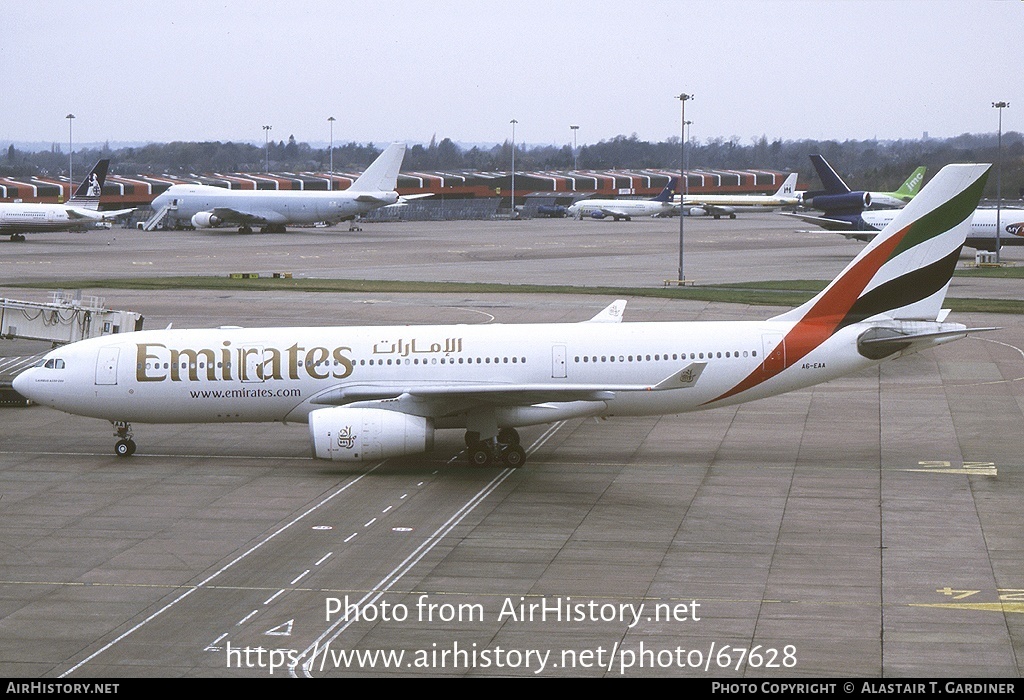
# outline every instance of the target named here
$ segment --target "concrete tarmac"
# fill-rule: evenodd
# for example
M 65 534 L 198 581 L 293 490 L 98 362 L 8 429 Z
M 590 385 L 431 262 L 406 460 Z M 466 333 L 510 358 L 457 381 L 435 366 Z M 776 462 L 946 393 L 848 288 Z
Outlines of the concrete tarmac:
M 953 314 L 961 323 L 1002 328 L 820 386 L 736 407 L 666 417 L 572 421 L 522 430 L 529 461 L 521 470 L 466 467 L 461 432 L 442 431 L 431 454 L 348 466 L 312 460 L 306 425 L 134 425 L 139 452 L 130 459 L 115 458 L 110 424 L 37 407 L 0 410 L 0 672 L 10 677 L 89 678 L 236 676 L 665 676 L 711 678 L 884 677 L 1018 677 L 1024 648 L 1024 530 L 1021 432 L 1024 419 L 1024 326 L 1017 316 Z M 676 275 L 679 220 L 401 223 L 247 236 L 224 232 L 45 234 L 21 244 L 0 242 L 0 276 L 20 282 L 98 277 L 288 271 L 297 276 L 656 286 Z M 590 295 L 340 294 L 181 291 L 173 293 L 86 289 L 112 306 L 144 312 L 147 328 L 232 325 L 476 323 L 585 320 L 612 300 Z M 832 278 L 861 247 L 831 233 L 795 234 L 791 222 L 760 214 L 731 221 L 687 220 L 688 263 L 699 282 Z M 630 298 L 625 321 L 767 318 L 780 308 Z M 952 296 L 1021 296 L 1021 281 L 953 282 Z M 0 355 L 18 354 L 39 344 L 0 340 Z M 4 289 L 3 296 L 45 300 L 40 290 Z

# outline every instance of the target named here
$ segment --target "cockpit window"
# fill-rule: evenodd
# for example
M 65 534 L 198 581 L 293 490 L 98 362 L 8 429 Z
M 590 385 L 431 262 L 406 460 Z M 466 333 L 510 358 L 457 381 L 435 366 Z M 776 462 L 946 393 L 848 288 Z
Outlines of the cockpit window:
M 55 358 L 47 359 L 43 365 L 44 368 L 55 369 L 65 369 L 65 363 L 63 359 Z

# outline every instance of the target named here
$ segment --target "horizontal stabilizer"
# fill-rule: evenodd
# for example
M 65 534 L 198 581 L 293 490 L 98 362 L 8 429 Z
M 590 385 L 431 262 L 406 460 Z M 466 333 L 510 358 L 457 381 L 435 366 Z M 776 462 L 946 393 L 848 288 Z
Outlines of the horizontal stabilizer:
M 933 345 L 968 336 L 968 334 L 998 330 L 1000 327 L 989 327 L 967 328 L 956 323 L 959 328 L 917 333 L 903 333 L 891 328 L 877 327 L 863 333 L 857 340 L 858 350 L 860 354 L 871 359 L 881 359 L 896 353 L 904 351 L 914 346 Z

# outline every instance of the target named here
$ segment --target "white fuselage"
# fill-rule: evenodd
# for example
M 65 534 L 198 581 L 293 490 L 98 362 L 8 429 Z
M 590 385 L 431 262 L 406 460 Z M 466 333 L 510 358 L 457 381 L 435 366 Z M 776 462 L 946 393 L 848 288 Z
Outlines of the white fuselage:
M 976 209 L 972 219 L 967 237 L 966 246 L 975 247 L 984 240 L 991 239 L 994 246 L 996 231 L 996 209 Z M 1002 209 L 999 213 L 1001 232 L 1000 239 L 1001 245 L 1024 245 L 1024 209 Z M 861 217 L 866 224 L 880 232 L 896 216 L 898 210 L 862 211 Z
M 706 195 L 700 196 L 688 195 L 683 198 L 685 206 L 699 207 L 704 204 L 718 206 L 726 206 L 741 210 L 746 207 L 752 210 L 762 210 L 773 207 L 794 206 L 799 203 L 799 199 L 796 195 L 789 197 L 780 197 L 773 195 Z
M 794 323 L 764 320 L 758 322 L 682 322 L 322 328 L 171 330 L 145 331 L 84 341 L 48 353 L 54 367 L 37 366 L 16 377 L 15 388 L 33 401 L 75 414 L 117 421 L 149 423 L 306 421 L 311 411 L 341 402 L 336 397 L 370 388 L 381 396 L 442 394 L 457 399 L 465 387 L 496 392 L 492 403 L 506 405 L 497 415 L 500 426 L 551 422 L 519 409 L 538 402 L 528 392 L 540 393 L 544 406 L 557 406 L 550 391 L 563 392 L 566 404 L 585 401 L 584 415 L 649 415 L 677 413 L 747 401 L 816 384 L 875 363 L 856 351 L 856 339 L 869 325 L 852 324 L 765 382 L 724 399 L 719 398 L 759 368 L 770 355 L 778 362 L 780 355 L 773 351 Z M 697 368 L 697 381 L 679 388 L 664 388 L 665 381 Z M 438 427 L 461 427 L 461 421 L 434 407 Z M 387 409 L 388 401 L 377 401 L 373 405 Z
M 25 233 L 76 230 L 94 228 L 97 223 L 107 220 L 102 212 L 85 209 L 69 205 L 38 203 L 14 203 L 0 203 L 0 232 Z
M 229 224 L 262 223 L 278 225 L 295 224 L 310 224 L 323 221 L 335 222 L 355 217 L 380 207 L 396 203 L 399 198 L 396 192 L 355 192 L 344 190 L 326 191 L 278 190 L 233 190 L 205 185 L 173 185 L 155 199 L 152 205 L 155 211 L 169 204 L 177 219 L 191 220 L 194 216 L 207 212 L 215 213 L 221 222 Z
M 605 199 L 582 200 L 575 203 L 567 209 L 567 214 L 574 217 L 593 216 L 597 214 L 602 214 L 616 219 L 670 214 L 674 212 L 675 206 L 670 202 L 662 202 L 651 200 Z

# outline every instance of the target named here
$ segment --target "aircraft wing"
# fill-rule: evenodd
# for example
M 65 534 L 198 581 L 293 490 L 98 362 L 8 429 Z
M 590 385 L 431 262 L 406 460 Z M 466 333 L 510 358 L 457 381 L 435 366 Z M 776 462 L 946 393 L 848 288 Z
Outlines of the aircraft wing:
M 134 208 L 129 208 L 117 210 L 107 210 L 99 212 L 104 220 L 111 220 L 132 213 L 137 208 L 133 207 Z
M 92 211 L 73 207 L 65 207 L 65 211 L 71 220 L 87 220 L 100 221 L 102 218 Z
M 736 209 L 733 207 L 723 205 L 692 201 L 688 201 L 685 206 L 688 208 L 699 208 L 704 210 L 709 215 L 729 216 L 736 213 Z
M 568 383 L 562 386 L 545 384 L 531 385 L 512 385 L 500 383 L 435 383 L 415 385 L 383 383 L 346 385 L 321 392 L 309 401 L 315 405 L 338 406 L 387 400 L 392 407 L 402 412 L 429 417 L 437 417 L 464 412 L 478 406 L 531 406 L 552 402 L 559 403 L 580 401 L 599 402 L 610 400 L 619 392 L 638 391 L 659 391 L 689 388 L 695 386 L 705 366 L 706 362 L 692 362 L 678 369 L 655 385 L 626 384 L 618 385 L 585 385 Z
M 620 217 L 631 217 L 635 215 L 624 211 L 620 209 L 616 209 L 611 207 L 601 207 L 600 210 L 605 216 Z
M 125 209 L 104 211 L 84 209 L 79 207 L 70 207 L 64 207 L 69 219 L 77 220 L 109 221 L 121 216 L 134 212 L 135 208 L 129 208 Z
M 257 210 L 251 211 L 243 211 L 228 207 L 217 207 L 212 210 L 212 214 L 223 222 L 245 224 L 274 224 L 287 223 L 286 219 L 278 213 L 270 211 L 262 212 Z
M 825 229 L 835 231 L 854 230 L 855 226 L 852 222 L 844 220 L 831 218 L 822 216 L 795 212 L 780 212 L 781 215 L 796 218 L 802 221 L 818 225 Z

